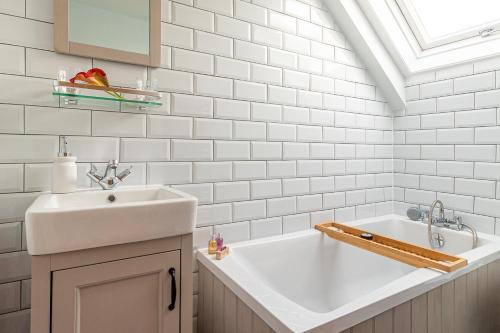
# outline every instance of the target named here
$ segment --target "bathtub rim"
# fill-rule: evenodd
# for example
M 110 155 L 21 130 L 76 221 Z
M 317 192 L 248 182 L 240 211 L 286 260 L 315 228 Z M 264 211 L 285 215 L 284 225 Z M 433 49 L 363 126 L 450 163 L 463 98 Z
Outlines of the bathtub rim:
M 441 285 L 490 263 L 500 258 L 500 237 L 482 233 L 478 233 L 479 237 L 487 241 L 485 245 L 465 252 L 458 255 L 467 259 L 469 263 L 466 267 L 450 273 L 445 274 L 426 268 L 417 269 L 369 293 L 331 311 L 323 313 L 313 312 L 290 300 L 268 286 L 253 282 L 244 276 L 244 272 L 235 271 L 232 263 L 228 264 L 224 261 L 215 261 L 204 248 L 197 251 L 197 258 L 200 263 L 213 274 L 241 299 L 276 332 L 320 332 L 322 326 L 330 325 L 333 320 L 339 332 L 431 290 Z M 309 235 L 317 234 L 317 230 L 309 229 L 303 231 L 263 238 L 238 242 L 231 245 L 232 249 L 283 240 L 303 237 Z M 403 216 L 392 214 L 382 216 L 345 222 L 349 225 L 355 226 L 387 220 L 401 220 L 405 222 L 416 223 Z M 298 315 L 304 320 L 299 323 L 294 320 Z

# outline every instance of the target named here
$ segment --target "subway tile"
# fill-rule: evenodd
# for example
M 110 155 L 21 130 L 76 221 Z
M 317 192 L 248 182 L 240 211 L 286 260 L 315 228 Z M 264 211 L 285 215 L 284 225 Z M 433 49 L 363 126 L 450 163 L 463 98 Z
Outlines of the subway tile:
M 226 99 L 214 99 L 214 117 L 219 118 L 241 120 L 250 120 L 250 102 L 241 101 Z
M 146 137 L 146 115 L 142 114 L 123 113 L 111 112 L 105 112 L 93 111 L 92 116 L 92 134 L 96 136 L 109 136 L 142 137 Z M 26 119 L 28 124 L 29 117 L 27 115 Z
M 265 161 L 234 161 L 233 164 L 233 168 L 234 180 L 245 180 L 262 179 L 266 178 L 267 170 Z
M 25 108 L 25 134 L 32 134 L 77 135 L 91 135 L 91 112 L 86 110 L 66 109 L 41 107 L 27 106 Z
M 11 312 L 15 311 L 20 309 L 20 298 L 21 300 L 20 293 L 21 289 L 19 281 L 4 284 L 0 284 L 0 314 Z
M 474 94 L 463 94 L 461 95 L 450 96 L 444 97 L 439 97 L 437 100 L 437 112 L 455 111 L 466 110 L 474 108 Z
M 21 246 L 22 226 L 21 222 L 14 222 L 12 223 L 4 223 L 0 224 L 0 253 L 12 252 L 21 250 Z
M 44 162 L 51 162 L 56 155 L 59 149 L 59 142 L 58 137 L 54 136 L 26 135 L 0 135 L 0 162 L 5 163 L 9 163 Z
M 304 159 L 308 159 L 310 155 L 309 148 L 309 144 L 307 143 L 296 143 L 286 142 L 284 143 L 283 144 L 283 159 L 288 160 Z
M 421 116 L 421 123 L 422 129 L 445 128 L 454 128 L 455 114 L 453 113 L 440 113 L 438 114 L 430 114 Z
M 489 216 L 500 217 L 500 200 L 484 198 L 477 197 L 476 199 L 475 197 L 474 208 L 474 213 L 485 215 Z
M 166 69 L 159 68 L 151 70 L 151 76 L 153 81 L 157 82 L 157 89 L 161 91 L 175 92 L 186 93 L 193 93 L 193 74 L 184 72 L 170 70 Z
M 21 75 L 25 75 L 25 48 L 11 45 L 0 44 L 0 73 L 8 74 Z
M 252 160 L 273 160 L 282 158 L 282 147 L 281 143 L 277 142 L 251 142 L 252 152 Z
M 228 181 L 232 180 L 232 176 L 233 170 L 231 162 L 195 162 L 193 168 L 193 178 L 194 182 L 215 182 Z
M 251 69 L 252 67 L 251 73 L 252 81 L 280 85 L 282 84 L 282 71 L 280 68 L 269 66 L 256 64 L 252 64 Z
M 0 43 L 15 45 L 47 50 L 53 50 L 53 25 L 48 23 L 7 15 L 0 14 Z
M 283 80 L 284 86 L 287 86 L 295 88 L 304 89 L 309 89 L 310 79 L 310 75 L 306 73 L 300 72 L 298 71 L 288 70 L 284 69 L 286 70 L 283 70 Z
M 192 163 L 188 162 L 151 162 L 147 164 L 147 184 L 162 184 L 169 185 L 191 183 L 192 179 Z
M 268 168 L 268 178 L 272 179 L 275 178 L 284 178 L 295 177 L 296 175 L 296 162 L 294 161 L 269 161 L 267 162 Z
M 162 45 L 166 45 L 180 47 L 188 49 L 193 49 L 194 43 L 194 37 L 192 29 L 176 25 L 166 23 L 162 23 L 161 26 L 162 31 L 161 36 L 161 41 Z M 201 33 L 200 31 L 196 33 Z
M 195 6 L 199 8 L 204 9 L 215 12 L 230 16 L 234 15 L 233 14 L 233 1 L 231 0 L 195 0 Z
M 58 101 L 49 93 L 51 81 L 47 79 L 34 78 L 30 77 L 7 75 L 0 75 L 0 103 L 21 104 L 45 106 L 58 106 Z
M 198 205 L 212 204 L 214 202 L 213 193 L 213 184 L 185 184 L 183 185 L 174 185 L 173 187 L 194 196 L 198 199 Z
M 481 197 L 494 198 L 495 194 L 496 183 L 493 181 L 481 180 L 469 179 L 465 179 L 455 178 L 455 193 L 460 194 L 475 196 Z
M 442 81 L 439 81 L 431 83 L 422 84 L 420 87 L 420 95 L 422 99 L 427 98 L 442 96 L 449 95 L 453 93 L 453 80 L 446 80 Z
M 455 159 L 463 161 L 478 161 L 491 162 L 495 161 L 496 147 L 492 145 L 457 145 L 455 149 Z
M 294 0 L 284 0 L 284 11 L 285 13 L 305 20 L 309 20 L 311 16 L 310 11 L 310 7 L 307 5 L 301 2 Z
M 215 22 L 215 32 L 229 37 L 232 37 L 243 40 L 250 40 L 251 32 L 251 27 L 250 23 L 245 22 L 224 16 L 216 15 Z
M 296 213 L 296 201 L 295 197 L 284 197 L 282 198 L 275 198 L 267 200 L 267 216 L 269 217 L 287 215 Z
M 195 119 L 194 124 L 194 137 L 198 139 L 230 139 L 232 136 L 232 122 L 229 120 L 207 119 Z
M 474 95 L 476 95 L 476 108 L 500 107 L 500 89 L 496 89 L 498 90 L 493 90 L 481 92 L 478 92 Z
M 282 46 L 282 32 L 278 30 L 268 28 L 256 25 L 252 25 L 252 42 L 267 45 L 272 47 L 281 48 Z
M 268 100 L 270 103 L 288 105 L 296 105 L 297 93 L 295 89 L 281 87 L 275 86 L 268 86 Z
M 231 78 L 235 78 L 245 80 L 250 80 L 250 63 L 243 61 L 220 57 L 216 57 L 215 61 L 216 75 Z
M 245 41 L 235 40 L 235 48 L 234 46 L 235 54 L 235 58 L 248 61 L 259 63 L 267 63 L 267 47 L 265 46 Z
M 282 11 L 283 9 L 283 0 L 253 0 L 252 2 L 255 4 L 271 9 L 278 11 Z
M 2 269 L 0 272 L 0 283 L 4 283 L 28 278 L 31 274 L 31 258 L 27 252 L 23 251 L 24 252 L 15 252 L 0 254 L 0 266 Z
M 474 168 L 474 177 L 477 179 L 483 179 L 500 180 L 500 163 L 490 163 L 476 162 Z
M 234 142 L 228 141 L 215 141 L 215 160 L 250 160 L 250 143 L 242 141 L 241 142 L 233 141 Z
M 214 63 L 213 56 L 207 54 L 180 49 L 174 48 L 172 54 L 172 65 L 173 69 L 198 73 L 209 74 L 214 74 Z
M 216 203 L 227 202 L 250 200 L 250 186 L 249 182 L 241 181 L 239 182 L 219 182 L 214 185 L 214 197 Z
M 322 161 L 316 160 L 300 160 L 298 161 L 297 162 L 297 176 L 300 177 L 306 177 L 321 176 L 322 174 Z
M 241 140 L 266 140 L 266 124 L 261 122 L 236 121 L 233 123 L 234 139 Z
M 272 218 L 268 219 L 255 220 L 251 222 L 251 239 L 266 237 L 274 236 L 282 234 L 282 222 L 281 218 Z
M 47 191 L 51 189 L 52 168 L 52 164 L 25 164 L 24 183 L 24 191 Z
M 496 109 L 482 109 L 484 110 L 463 111 L 455 113 L 455 127 L 473 127 L 488 126 L 492 126 L 496 125 L 497 121 Z
M 233 203 L 233 217 L 235 221 L 257 219 L 266 218 L 266 200 L 253 200 L 251 201 L 247 201 L 237 202 Z
M 297 30 L 297 21 L 294 17 L 277 12 L 273 11 L 269 11 L 269 27 L 277 29 L 281 31 L 287 32 L 290 33 L 295 34 Z
M 238 242 L 248 240 L 250 239 L 250 225 L 248 221 L 243 221 L 245 222 L 241 222 L 219 225 L 214 226 L 215 232 L 219 232 L 224 235 L 224 239 L 226 243 Z
M 4 332 L 15 333 L 26 333 L 30 331 L 30 310 L 24 310 L 22 311 L 12 312 L 0 316 L 0 331 Z
M 197 51 L 205 52 L 217 55 L 232 57 L 233 55 L 233 40 L 230 38 L 208 33 L 200 31 L 196 31 L 194 37 L 194 44 Z
M 148 115 L 147 123 L 148 131 L 148 137 L 153 138 L 192 138 L 192 132 L 193 122 L 191 118 L 185 117 L 164 116 Z M 188 111 L 189 110 L 183 109 L 183 111 Z
M 153 139 L 131 138 L 122 138 L 120 145 L 120 158 L 122 162 L 136 162 L 143 161 L 141 162 L 156 161 L 166 161 L 170 159 L 170 141 L 166 139 Z
M 209 117 L 213 117 L 213 101 L 210 97 L 197 96 L 178 94 L 172 94 L 172 114 L 190 116 Z
M 224 204 L 207 205 L 203 205 L 198 207 L 197 226 L 201 226 L 218 224 L 230 222 L 232 221 L 232 205 L 229 203 L 222 203 Z M 223 233 L 225 241 L 228 241 L 226 233 Z M 235 225 L 235 222 L 228 225 Z
M 4 193 L 21 192 L 23 191 L 23 164 L 0 164 L 0 193 Z
M 281 180 L 260 180 L 256 181 L 251 181 L 251 192 L 252 200 L 257 199 L 263 199 L 276 197 L 280 197 L 282 194 L 282 186 Z
M 286 33 L 284 33 L 283 36 L 283 48 L 288 51 L 301 54 L 308 55 L 310 54 L 310 42 L 308 39 L 298 36 Z
M 227 98 L 232 98 L 233 94 L 233 81 L 229 79 L 223 78 L 211 77 L 213 76 L 200 75 L 196 74 L 195 77 L 195 83 L 194 85 L 196 94 L 218 97 Z
M 119 138 L 93 137 L 72 136 L 68 138 L 68 147 L 79 162 L 107 162 L 110 160 L 115 159 L 119 160 Z M 50 158 L 47 162 L 52 161 Z
M 500 142 L 500 127 L 483 127 L 479 128 L 475 128 L 475 143 L 478 144 L 499 144 Z
M 147 77 L 147 68 L 143 66 L 121 63 L 95 59 L 93 62 L 93 66 L 106 69 L 108 80 L 110 85 L 121 86 L 135 88 L 137 87 L 137 81 L 140 80 L 145 81 Z
M 486 73 L 469 76 L 454 79 L 454 93 L 456 94 L 463 93 L 474 92 L 493 89 L 495 88 L 495 72 Z
M 277 49 L 269 47 L 269 53 L 268 64 L 271 65 L 286 68 L 296 69 L 298 62 L 298 57 L 295 53 Z
M 21 1 L 15 0 L 4 0 L 0 5 L 0 13 L 3 13 L 11 15 L 23 17 L 25 14 L 26 9 L 25 4 L 26 3 Z
M 310 227 L 310 217 L 308 213 L 303 213 L 301 214 L 291 215 L 283 217 L 283 233 L 285 234 L 309 229 Z
M 437 144 L 474 144 L 474 130 L 470 128 L 457 128 L 455 129 L 437 129 Z
M 241 20 L 258 24 L 263 25 L 267 25 L 267 10 L 260 6 L 254 5 L 244 1 L 236 0 L 235 3 L 235 17 Z
M 207 11 L 201 10 L 188 6 L 183 5 L 176 3 L 172 3 L 172 22 L 175 24 L 189 27 L 205 31 L 214 31 L 214 14 Z
M 280 122 L 282 119 L 282 108 L 280 105 L 276 105 L 259 103 L 251 103 L 251 111 L 252 115 L 251 119 L 257 121 L 261 121 Z
M 241 81 L 234 81 L 234 97 L 237 99 L 247 100 L 251 101 L 264 102 L 267 100 L 267 89 L 265 84 Z
M 4 104 L 0 106 L 0 133 L 9 134 L 20 134 L 24 132 L 24 107 L 21 105 L 12 105 Z
M 171 142 L 171 159 L 178 161 L 204 161 L 213 159 L 213 142 L 209 140 L 189 140 L 173 139 Z

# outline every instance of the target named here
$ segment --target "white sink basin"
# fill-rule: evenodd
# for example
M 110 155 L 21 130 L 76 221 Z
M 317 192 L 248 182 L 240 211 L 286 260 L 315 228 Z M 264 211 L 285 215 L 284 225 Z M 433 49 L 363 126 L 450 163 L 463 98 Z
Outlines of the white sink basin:
M 111 191 L 95 190 L 83 191 L 67 194 L 42 194 L 35 200 L 26 213 L 26 232 L 28 252 L 32 255 L 39 255 L 64 252 L 154 239 L 191 233 L 195 225 L 197 201 L 195 197 L 165 186 L 143 186 L 137 187 L 122 188 Z M 115 200 L 111 203 L 110 195 L 114 196 Z

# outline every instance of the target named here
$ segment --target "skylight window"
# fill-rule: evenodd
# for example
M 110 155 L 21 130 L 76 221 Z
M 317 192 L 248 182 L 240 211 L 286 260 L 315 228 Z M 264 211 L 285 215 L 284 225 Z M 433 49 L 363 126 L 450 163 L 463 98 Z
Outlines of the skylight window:
M 500 1 L 496 0 L 396 0 L 397 3 L 406 20 L 422 49 L 427 49 L 446 44 L 479 36 L 481 31 L 487 30 L 483 37 L 490 34 L 487 29 L 491 29 L 495 31 L 500 28 Z

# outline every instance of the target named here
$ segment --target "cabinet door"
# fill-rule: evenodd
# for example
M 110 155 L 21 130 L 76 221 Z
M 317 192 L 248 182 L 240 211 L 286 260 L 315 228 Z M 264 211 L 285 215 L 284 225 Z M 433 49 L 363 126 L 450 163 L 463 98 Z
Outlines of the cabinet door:
M 170 333 L 179 332 L 180 300 L 180 251 L 175 251 L 81 267 L 53 272 L 52 285 L 52 333 Z M 177 294 L 175 307 L 171 306 L 173 288 L 172 284 L 174 280 L 171 268 L 175 269 L 175 277 Z

